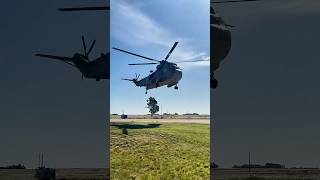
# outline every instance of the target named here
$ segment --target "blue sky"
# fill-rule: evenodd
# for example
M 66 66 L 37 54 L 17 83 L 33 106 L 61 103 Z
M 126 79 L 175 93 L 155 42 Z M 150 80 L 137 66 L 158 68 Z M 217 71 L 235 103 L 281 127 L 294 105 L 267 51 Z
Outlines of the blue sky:
M 139 0 L 132 1 L 126 0 L 112 0 L 111 5 L 112 9 L 111 14 L 111 47 L 116 47 L 140 54 L 151 58 L 162 59 L 166 56 L 175 41 L 179 41 L 179 43 L 169 59 L 169 61 L 176 61 L 197 59 L 208 59 L 210 55 L 209 0 L 202 0 L 198 1 L 190 0 L 179 0 L 175 1 L 167 0 L 158 1 L 152 0 L 151 1 Z M 203 114 L 209 114 L 210 110 L 209 62 L 186 63 L 178 64 L 183 70 L 183 77 L 179 84 L 179 90 L 165 87 L 149 90 L 146 96 L 144 87 L 136 87 L 133 83 L 121 80 L 121 78 L 133 78 L 135 73 L 142 75 L 140 77 L 147 76 L 150 70 L 155 70 L 155 66 L 128 66 L 127 63 L 140 63 L 149 61 L 114 50 L 111 50 L 111 83 L 110 88 L 111 92 L 111 113 L 122 113 L 123 111 L 128 114 L 143 114 L 148 113 L 146 107 L 146 99 L 151 96 L 155 97 L 162 108 L 162 112 L 167 112 L 190 113 L 195 112 Z

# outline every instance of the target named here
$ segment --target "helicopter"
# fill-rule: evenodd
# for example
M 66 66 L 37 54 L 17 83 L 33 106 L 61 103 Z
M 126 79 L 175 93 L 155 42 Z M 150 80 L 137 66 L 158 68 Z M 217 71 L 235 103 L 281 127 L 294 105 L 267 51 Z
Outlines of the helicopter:
M 181 61 L 173 63 L 174 62 L 169 62 L 168 59 L 178 44 L 176 41 L 167 55 L 163 60 L 159 60 L 147 57 L 134 53 L 128 51 L 113 47 L 113 49 L 119 51 L 132 55 L 142 58 L 146 59 L 154 62 L 145 63 L 141 63 L 127 64 L 130 65 L 153 65 L 158 64 L 155 71 L 150 71 L 150 74 L 146 77 L 143 78 L 139 80 L 140 75 L 136 75 L 136 77 L 132 79 L 121 79 L 133 82 L 136 86 L 141 87 L 146 87 L 145 95 L 149 89 L 157 88 L 162 86 L 166 86 L 169 88 L 173 86 L 174 86 L 174 89 L 178 90 L 178 84 L 179 82 L 182 78 L 182 69 L 176 63 L 194 62 L 207 61 L 211 61 L 209 60 L 191 60 Z
M 76 68 L 80 71 L 82 75 L 82 80 L 83 78 L 84 77 L 90 79 L 96 79 L 97 82 L 101 79 L 110 79 L 110 53 L 105 54 L 101 53 L 101 56 L 93 60 L 89 60 L 89 55 L 93 48 L 96 41 L 96 40 L 93 41 L 88 51 L 87 52 L 86 45 L 83 35 L 82 37 L 82 41 L 84 52 L 83 54 L 79 53 L 75 53 L 73 57 L 69 57 L 57 56 L 45 54 L 36 54 L 36 56 L 48 58 L 58 60 L 63 62 Z M 57 10 L 62 11 L 89 11 L 106 10 L 110 10 L 110 6 L 93 6 L 91 7 L 78 7 L 60 8 Z
M 93 48 L 95 44 L 96 40 L 93 41 L 88 51 L 87 52 L 86 43 L 83 35 L 82 37 L 82 41 L 84 53 L 76 53 L 71 57 L 59 56 L 44 54 L 35 54 L 35 56 L 48 58 L 58 60 L 63 62 L 78 69 L 82 74 L 82 80 L 83 78 L 84 77 L 90 79 L 96 79 L 97 82 L 101 79 L 109 79 L 109 74 L 107 71 L 109 68 L 106 67 L 110 66 L 109 61 L 110 57 L 110 53 L 106 54 L 101 53 L 101 56 L 93 60 L 89 60 L 89 55 Z
M 231 33 L 230 29 L 235 27 L 234 26 L 226 23 L 225 22 L 221 17 L 216 14 L 212 5 L 213 4 L 234 3 L 241 2 L 260 1 L 258 0 L 237 0 L 219 1 L 215 1 L 211 0 L 210 5 L 210 29 L 211 45 L 210 49 L 211 53 L 211 58 L 210 79 L 210 84 L 211 88 L 217 88 L 218 84 L 218 82 L 214 75 L 215 71 L 220 67 L 221 62 L 225 60 L 231 49 Z

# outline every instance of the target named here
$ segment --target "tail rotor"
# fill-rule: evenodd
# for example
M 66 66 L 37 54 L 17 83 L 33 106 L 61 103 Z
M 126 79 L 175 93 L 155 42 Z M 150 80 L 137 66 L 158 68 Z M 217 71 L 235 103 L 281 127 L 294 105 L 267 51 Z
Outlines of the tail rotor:
M 133 82 L 137 82 L 139 80 L 140 74 L 135 73 L 135 78 L 131 79 L 123 78 L 122 80 L 132 81 Z
M 138 80 L 140 76 L 140 74 L 135 73 L 135 79 Z

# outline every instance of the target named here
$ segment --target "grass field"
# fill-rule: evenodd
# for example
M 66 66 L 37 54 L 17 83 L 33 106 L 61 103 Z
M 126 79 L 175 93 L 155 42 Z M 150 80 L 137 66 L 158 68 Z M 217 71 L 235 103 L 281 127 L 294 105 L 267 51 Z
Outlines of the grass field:
M 194 180 L 201 179 L 210 179 L 210 128 L 209 124 L 192 124 L 164 123 L 160 124 L 132 123 L 112 123 L 111 130 L 110 155 L 110 175 L 111 179 L 178 179 L 190 179 Z

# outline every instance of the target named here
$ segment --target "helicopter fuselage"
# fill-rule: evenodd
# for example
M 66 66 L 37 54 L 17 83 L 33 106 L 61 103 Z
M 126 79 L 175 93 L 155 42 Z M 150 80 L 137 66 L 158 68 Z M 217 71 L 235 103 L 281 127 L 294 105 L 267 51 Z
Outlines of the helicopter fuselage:
M 147 90 L 160 87 L 163 86 L 167 86 L 168 88 L 174 86 L 174 90 L 178 90 L 178 86 L 177 85 L 182 78 L 182 71 L 177 65 L 177 63 L 195 62 L 204 61 L 209 61 L 207 60 L 186 60 L 180 61 L 173 63 L 174 62 L 169 62 L 168 59 L 178 44 L 178 42 L 175 42 L 174 44 L 167 55 L 166 55 L 164 59 L 160 60 L 154 59 L 134 53 L 121 49 L 113 47 L 113 49 L 119 51 L 132 55 L 152 61 L 153 62 L 145 63 L 132 63 L 127 65 L 151 65 L 158 64 L 155 71 L 150 71 L 150 74 L 146 77 L 143 78 L 139 80 L 139 77 L 136 73 L 136 77 L 132 79 L 121 79 L 124 80 L 130 81 L 134 83 L 135 83 L 136 86 L 143 87 L 141 86 L 146 87 L 146 92 L 147 94 Z
M 178 84 L 182 77 L 182 70 L 174 63 L 169 62 L 165 61 L 162 61 L 157 67 L 156 71 L 152 72 L 151 73 L 150 75 L 140 80 L 134 80 L 135 85 L 141 87 L 146 87 L 146 91 L 147 90 L 164 86 L 171 87 Z
M 212 72 L 219 68 L 220 63 L 224 60 L 229 53 L 231 48 L 231 33 L 229 29 L 227 28 L 222 19 L 214 14 L 212 14 L 211 17 L 210 38 L 211 36 L 211 68 Z
M 83 75 L 85 77 L 89 79 L 96 79 L 97 81 L 101 79 L 109 79 L 110 76 L 109 71 L 110 63 L 109 65 L 108 55 L 103 54 L 102 53 L 100 57 L 94 60 L 90 61 L 86 60 L 86 59 L 83 55 L 79 54 L 75 54 L 74 57 L 74 63 L 75 65 Z
M 218 82 L 215 78 L 214 72 L 215 74 L 215 72 L 219 67 L 222 61 L 226 58 L 230 51 L 231 47 L 231 33 L 228 27 L 233 27 L 233 26 L 225 24 L 225 23 L 221 17 L 220 17 L 215 13 L 213 8 L 211 6 L 210 13 L 210 41 L 211 46 L 210 48 L 211 56 L 210 77 L 210 85 L 212 88 L 216 88 L 218 86 Z

